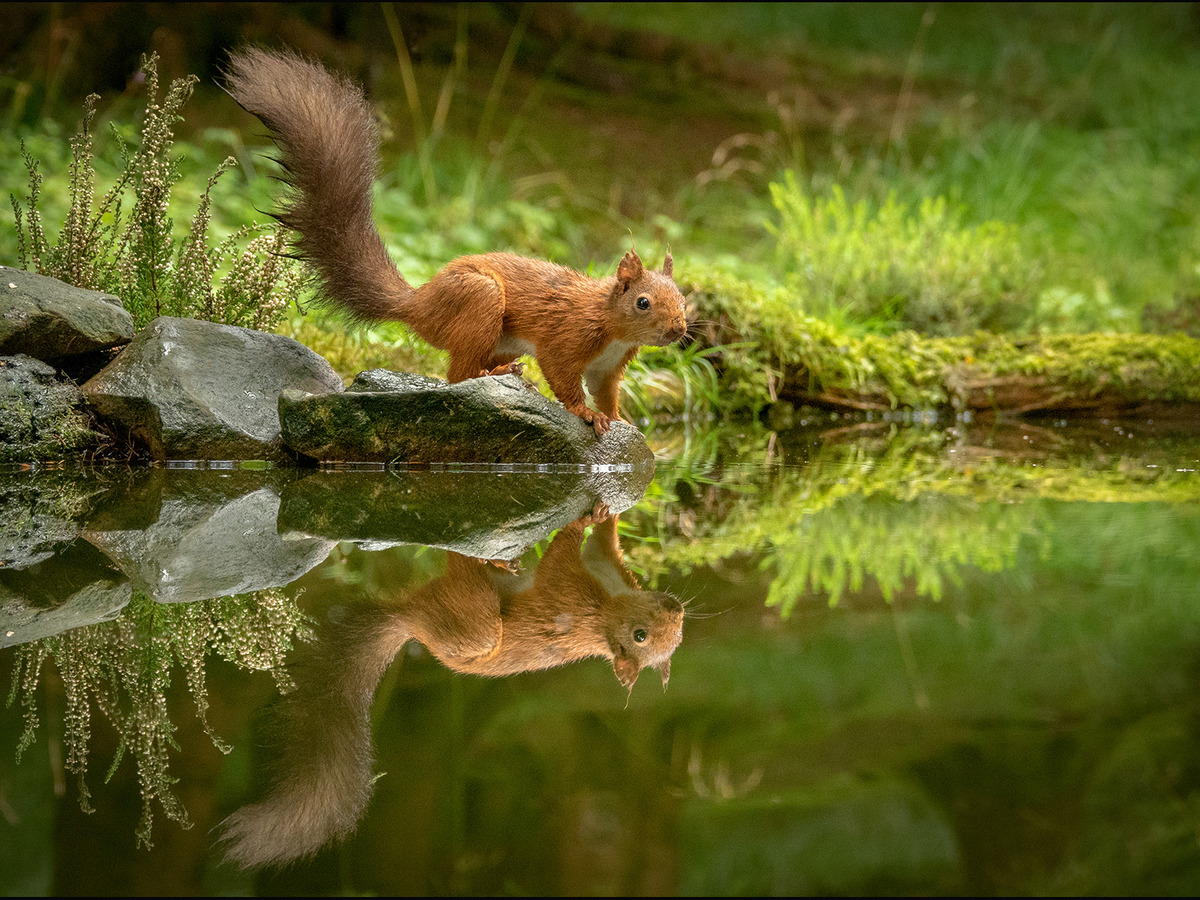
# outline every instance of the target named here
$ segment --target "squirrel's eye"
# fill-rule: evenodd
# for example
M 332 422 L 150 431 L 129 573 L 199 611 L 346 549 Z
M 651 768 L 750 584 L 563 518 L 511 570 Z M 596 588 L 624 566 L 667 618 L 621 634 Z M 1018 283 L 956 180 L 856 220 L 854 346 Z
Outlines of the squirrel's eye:
M 636 305 L 639 310 L 646 310 L 650 308 L 651 302 L 649 298 L 645 296 L 641 296 L 636 300 Z
M 643 629 L 638 629 L 633 632 L 634 641 L 640 644 L 646 641 L 647 637 L 647 632 Z

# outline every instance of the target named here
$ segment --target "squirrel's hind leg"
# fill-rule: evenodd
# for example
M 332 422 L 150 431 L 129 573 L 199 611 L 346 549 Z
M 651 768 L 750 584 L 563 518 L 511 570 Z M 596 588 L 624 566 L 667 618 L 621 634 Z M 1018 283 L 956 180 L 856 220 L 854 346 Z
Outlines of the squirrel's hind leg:
M 494 356 L 490 362 L 490 368 L 486 369 L 481 374 L 490 376 L 497 375 L 511 374 L 519 377 L 523 375 L 524 365 L 517 357 L 511 356 Z
M 471 272 L 461 272 L 454 275 L 454 303 L 458 307 L 456 315 L 448 322 L 441 343 L 450 353 L 448 380 L 453 383 L 488 374 L 504 374 L 491 371 L 512 358 L 497 358 L 495 351 L 503 333 L 504 299 L 503 289 L 497 281 L 489 276 Z

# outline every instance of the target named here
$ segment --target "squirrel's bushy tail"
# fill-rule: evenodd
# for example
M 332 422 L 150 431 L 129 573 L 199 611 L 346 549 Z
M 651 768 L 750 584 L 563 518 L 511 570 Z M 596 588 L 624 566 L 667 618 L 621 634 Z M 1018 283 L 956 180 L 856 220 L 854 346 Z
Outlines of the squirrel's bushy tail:
M 283 866 L 311 856 L 330 843 L 344 838 L 355 829 L 372 795 L 374 783 L 369 706 L 382 675 L 410 634 L 388 607 L 365 604 L 350 607 L 344 622 L 326 627 L 314 643 L 304 646 L 294 666 L 295 688 L 279 698 L 266 719 L 263 735 L 270 759 L 271 783 L 263 799 L 239 808 L 218 826 L 226 859 L 246 869 Z
M 295 253 L 315 267 L 322 285 L 324 298 L 361 319 L 402 319 L 402 304 L 414 291 L 396 269 L 383 244 L 372 218 L 372 188 L 376 175 L 378 138 L 364 94 L 353 83 L 294 53 L 250 47 L 232 53 L 225 76 L 227 90 L 240 105 L 265 123 L 280 149 L 285 182 L 294 190 L 276 217 L 296 232 Z

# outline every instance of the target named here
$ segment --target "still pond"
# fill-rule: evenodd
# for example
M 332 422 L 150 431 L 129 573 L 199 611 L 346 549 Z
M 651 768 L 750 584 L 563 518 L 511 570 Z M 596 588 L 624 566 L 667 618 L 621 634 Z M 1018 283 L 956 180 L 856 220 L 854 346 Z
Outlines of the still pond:
M 937 427 L 853 420 L 777 433 L 757 430 L 651 434 L 659 465 L 643 482 L 625 472 L 294 470 L 183 463 L 149 469 L 41 467 L 0 472 L 0 886 L 6 895 L 175 894 L 1193 894 L 1200 882 L 1200 434 L 1148 422 Z

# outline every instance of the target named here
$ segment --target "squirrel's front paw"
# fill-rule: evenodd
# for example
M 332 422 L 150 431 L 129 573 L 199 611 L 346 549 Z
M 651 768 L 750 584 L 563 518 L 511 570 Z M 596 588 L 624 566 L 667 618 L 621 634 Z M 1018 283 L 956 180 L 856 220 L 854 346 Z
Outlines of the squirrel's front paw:
M 584 422 L 594 427 L 597 436 L 602 436 L 610 429 L 612 420 L 609 416 L 594 410 L 582 404 L 576 407 L 568 407 L 569 411 L 577 416 Z
M 586 514 L 578 520 L 581 525 L 585 527 L 601 523 L 609 519 L 612 515 L 610 508 L 604 503 L 598 500 L 594 505 L 593 509 L 590 513 Z

